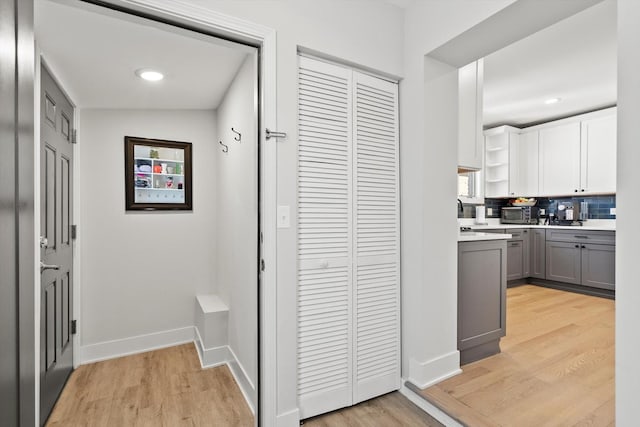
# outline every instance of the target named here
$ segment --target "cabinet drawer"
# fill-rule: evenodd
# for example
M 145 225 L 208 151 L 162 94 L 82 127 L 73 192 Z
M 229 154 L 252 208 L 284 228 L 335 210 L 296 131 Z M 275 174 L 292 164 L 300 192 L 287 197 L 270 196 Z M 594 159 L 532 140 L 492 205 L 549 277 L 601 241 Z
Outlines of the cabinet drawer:
M 546 240 L 549 241 L 570 242 L 585 243 L 608 244 L 615 244 L 615 231 L 583 231 L 578 228 L 575 230 L 560 230 L 546 229 Z
M 529 233 L 529 229 L 506 229 L 505 231 L 507 234 L 511 234 L 512 236 L 511 240 L 523 240 L 528 234 Z

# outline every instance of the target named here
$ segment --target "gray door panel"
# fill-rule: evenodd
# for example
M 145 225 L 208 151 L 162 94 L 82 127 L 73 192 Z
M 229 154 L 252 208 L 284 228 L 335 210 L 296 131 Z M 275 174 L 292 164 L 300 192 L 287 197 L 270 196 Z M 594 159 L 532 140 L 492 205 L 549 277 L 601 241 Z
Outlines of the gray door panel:
M 615 245 L 610 245 L 587 244 L 582 246 L 582 285 L 605 289 L 615 290 Z
M 58 267 L 55 269 L 46 269 L 41 272 L 42 299 L 41 328 L 41 424 L 47 419 L 73 367 L 73 342 L 71 338 L 72 304 L 72 247 L 70 228 L 72 221 L 72 165 L 73 151 L 70 132 L 73 128 L 73 107 L 45 67 L 42 68 L 41 119 L 41 234 L 47 240 L 41 249 L 41 259 L 44 264 Z

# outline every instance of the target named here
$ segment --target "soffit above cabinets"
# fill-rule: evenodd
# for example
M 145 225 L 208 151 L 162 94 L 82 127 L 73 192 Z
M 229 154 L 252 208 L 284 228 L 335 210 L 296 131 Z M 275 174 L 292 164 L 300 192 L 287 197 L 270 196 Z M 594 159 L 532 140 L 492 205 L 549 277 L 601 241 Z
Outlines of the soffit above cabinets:
M 483 123 L 485 129 L 505 124 L 520 127 L 615 105 L 617 100 L 617 53 L 616 0 L 606 0 L 590 8 L 490 55 L 485 58 Z M 561 102 L 551 105 L 545 105 L 544 101 L 556 97 L 562 98 Z
M 35 0 L 35 34 L 37 43 L 47 64 L 69 92 L 77 106 L 84 108 L 174 109 L 216 109 L 247 54 L 255 49 L 147 21 L 91 5 L 67 5 L 47 0 Z M 135 71 L 142 68 L 152 68 L 162 72 L 166 77 L 160 82 L 145 82 L 136 76 Z

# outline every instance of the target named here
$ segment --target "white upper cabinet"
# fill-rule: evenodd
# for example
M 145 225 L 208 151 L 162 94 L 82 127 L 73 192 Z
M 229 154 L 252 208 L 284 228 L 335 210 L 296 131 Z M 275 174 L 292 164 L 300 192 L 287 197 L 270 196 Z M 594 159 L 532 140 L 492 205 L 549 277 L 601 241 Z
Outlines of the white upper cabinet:
M 459 69 L 459 117 L 458 152 L 458 163 L 459 169 L 470 170 L 482 170 L 483 154 L 482 110 L 483 108 L 483 91 L 482 87 L 483 79 L 483 61 L 479 60 Z
M 539 195 L 538 183 L 539 169 L 538 149 L 539 147 L 539 131 L 530 131 L 520 134 L 517 138 L 513 138 L 510 142 L 509 185 L 509 196 L 518 197 L 524 196 L 529 197 L 534 197 Z
M 616 151 L 617 143 L 616 114 L 612 114 L 583 121 L 581 125 L 581 185 L 580 192 L 589 193 L 612 193 L 616 191 Z
M 546 196 L 568 195 L 579 192 L 580 184 L 580 149 L 581 145 L 580 134 L 580 122 L 575 122 L 539 129 L 539 184 L 540 194 Z

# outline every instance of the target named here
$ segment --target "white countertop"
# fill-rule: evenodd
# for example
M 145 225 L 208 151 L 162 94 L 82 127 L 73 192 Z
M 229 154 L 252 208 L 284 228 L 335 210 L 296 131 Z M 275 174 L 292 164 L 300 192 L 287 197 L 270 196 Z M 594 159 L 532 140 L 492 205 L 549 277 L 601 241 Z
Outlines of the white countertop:
M 482 241 L 491 240 L 504 240 L 509 239 L 513 236 L 510 234 L 503 234 L 491 233 L 477 232 L 472 231 L 468 232 L 463 232 L 459 233 L 458 238 L 458 242 Z
M 546 225 L 509 224 L 501 224 L 497 218 L 487 218 L 488 225 L 479 225 L 474 223 L 474 219 L 470 218 L 465 218 L 460 220 L 460 226 L 470 227 L 471 229 L 480 231 L 484 229 L 510 229 L 531 228 L 554 229 L 561 229 L 605 231 L 616 231 L 616 220 L 587 220 L 583 226 L 568 226 Z

